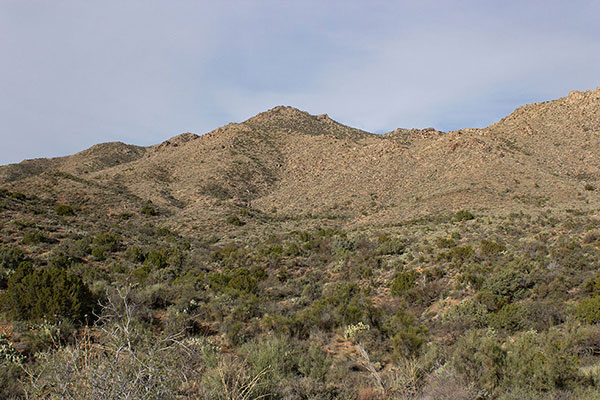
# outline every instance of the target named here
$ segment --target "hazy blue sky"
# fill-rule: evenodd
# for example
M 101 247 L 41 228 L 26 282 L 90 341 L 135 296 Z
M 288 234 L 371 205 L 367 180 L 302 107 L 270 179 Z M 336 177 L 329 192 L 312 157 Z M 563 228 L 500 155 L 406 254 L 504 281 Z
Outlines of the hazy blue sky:
M 400 127 L 435 127 L 442 130 L 488 126 L 521 104 L 562 97 L 572 90 L 588 90 L 600 86 L 600 1 L 505 0 L 403 1 L 258 1 L 0 0 L 0 165 L 28 158 L 66 155 L 100 142 L 117 141 L 145 145 L 157 143 L 182 132 L 204 133 L 229 122 L 240 121 L 279 104 L 291 105 L 315 114 L 326 113 L 338 121 L 373 132 L 384 132 Z

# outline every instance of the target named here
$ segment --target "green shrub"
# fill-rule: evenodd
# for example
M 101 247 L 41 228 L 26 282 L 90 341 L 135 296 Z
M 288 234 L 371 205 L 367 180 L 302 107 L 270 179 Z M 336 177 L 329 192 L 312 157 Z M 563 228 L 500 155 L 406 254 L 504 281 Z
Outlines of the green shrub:
M 79 261 L 68 255 L 62 251 L 58 250 L 53 252 L 49 257 L 48 262 L 48 266 L 64 269 L 68 269 L 75 262 Z
M 505 330 L 511 332 L 515 332 L 524 329 L 528 324 L 528 317 L 526 308 L 519 304 L 505 304 L 498 312 L 489 315 L 489 323 L 492 328 L 499 330 Z
M 392 339 L 395 355 L 400 358 L 412 353 L 418 351 L 425 341 L 425 334 L 428 330 L 417 323 L 416 318 L 402 310 L 400 310 L 385 324 L 385 330 Z
M 96 247 L 100 247 L 109 252 L 115 252 L 119 250 L 121 246 L 121 240 L 118 234 L 112 233 L 101 233 L 93 239 L 92 244 Z
M 391 255 L 402 254 L 406 247 L 406 242 L 400 239 L 388 239 L 382 242 L 381 242 L 379 246 L 376 251 L 376 254 L 383 255 Z
M 446 252 L 441 255 L 441 258 L 451 262 L 459 263 L 460 264 L 464 263 L 469 260 L 474 256 L 475 252 L 471 246 L 465 245 L 467 246 L 457 246 L 452 248 Z
M 576 313 L 578 318 L 582 321 L 591 324 L 595 324 L 600 322 L 600 295 L 596 295 L 596 296 L 580 301 L 576 308 Z
M 377 327 L 381 325 L 381 311 L 372 305 L 371 300 L 358 284 L 354 283 L 338 283 L 327 288 L 327 292 L 325 296 L 314 301 L 308 306 L 297 312 L 291 321 L 289 328 L 292 334 L 300 337 L 304 337 L 312 330 L 316 328 L 327 330 L 337 327 L 355 324 L 362 322 L 368 325 Z
M 257 278 L 257 273 L 246 268 L 234 268 L 236 269 L 226 270 L 222 272 L 216 272 L 209 275 L 208 280 L 209 285 L 214 291 L 226 292 L 233 295 L 239 295 L 244 293 L 249 294 L 256 294 L 258 291 L 258 286 L 259 278 Z M 258 273 L 261 279 L 263 274 Z
M 251 367 L 253 374 L 258 374 L 264 371 L 267 372 L 269 386 L 273 387 L 287 377 L 293 374 L 298 368 L 299 353 L 297 349 L 289 338 L 284 336 L 270 336 L 263 339 L 255 339 L 248 342 L 241 346 L 240 351 L 248 361 Z
M 167 260 L 168 256 L 168 250 L 163 248 L 159 250 L 152 250 L 148 252 L 145 258 L 145 264 L 155 268 L 165 268 L 168 264 Z
M 39 230 L 32 230 L 34 231 L 29 231 L 25 233 L 23 239 L 22 238 L 22 243 L 26 245 L 33 245 L 45 242 L 49 241 L 48 240 L 44 233 Z
M 20 200 L 22 201 L 27 200 L 27 196 L 23 193 L 19 192 L 11 192 L 10 196 L 14 199 Z
M 73 209 L 70 205 L 60 204 L 55 206 L 55 212 L 60 216 L 74 216 L 75 214 L 74 210 Z
M 407 291 L 408 291 L 416 286 L 416 281 L 419 275 L 417 271 L 413 270 L 404 272 L 397 274 L 392 282 L 391 287 L 391 294 L 398 297 L 405 295 Z
M 298 371 L 303 375 L 318 381 L 324 381 L 326 376 L 329 371 L 332 362 L 326 351 L 319 345 L 314 343 L 311 343 L 307 350 L 301 353 L 298 363 Z
M 525 290 L 533 286 L 533 281 L 528 274 L 512 269 L 507 269 L 488 277 L 485 282 L 481 291 L 478 296 L 481 302 L 485 304 L 490 310 L 495 311 L 501 308 L 506 304 L 510 303 L 522 296 Z
M 482 257 L 491 258 L 496 257 L 506 250 L 506 247 L 502 244 L 496 242 L 483 239 L 480 244 L 480 253 Z
M 515 337 L 513 341 L 508 342 L 505 372 L 506 385 L 510 387 L 526 387 L 535 391 L 547 391 L 552 389 L 567 387 L 577 380 L 578 362 L 575 354 L 571 350 L 569 341 L 556 329 L 552 329 L 545 333 L 538 334 L 534 331 L 523 332 Z
M 442 320 L 444 324 L 454 331 L 462 331 L 470 329 L 477 329 L 486 328 L 488 321 L 488 312 L 486 306 L 474 300 L 466 300 L 461 303 L 451 308 L 448 312 L 443 315 Z
M 105 251 L 103 247 L 96 247 L 92 249 L 91 254 L 97 261 L 102 261 L 106 259 L 106 255 Z
M 125 255 L 126 259 L 130 261 L 131 262 L 137 263 L 144 262 L 146 256 L 143 250 L 138 247 L 134 246 L 131 246 L 126 250 Z
M 245 224 L 239 217 L 235 215 L 231 215 L 226 219 L 227 223 L 228 223 L 235 226 L 242 226 Z
M 86 237 L 80 239 L 74 240 L 66 240 L 61 243 L 61 245 L 65 250 L 66 253 L 71 257 L 79 259 L 83 258 L 90 254 L 91 250 L 90 243 L 90 239 Z
M 2 247 L 0 250 L 0 289 L 6 288 L 7 280 L 14 272 L 18 268 L 19 264 L 25 260 L 25 256 L 22 250 L 18 248 L 14 247 Z
M 155 216 L 158 214 L 156 209 L 153 205 L 151 201 L 148 201 L 141 209 L 141 213 L 144 215 L 151 216 Z
M 66 318 L 76 321 L 83 321 L 87 318 L 91 318 L 95 300 L 88 288 L 79 277 L 73 275 L 62 269 L 49 267 L 34 269 L 31 263 L 26 262 L 21 264 L 14 274 L 8 279 L 7 289 L 2 295 L 2 304 L 9 317 L 16 320 L 39 320 L 43 318 L 50 320 L 56 320 L 62 318 Z
M 139 282 L 141 282 L 145 281 L 148 277 L 150 273 L 150 268 L 148 265 L 144 265 L 140 267 L 136 269 L 135 269 L 131 272 L 131 276 Z
M 456 371 L 466 380 L 475 383 L 478 387 L 487 391 L 492 392 L 499 386 L 503 378 L 503 372 L 505 363 L 506 355 L 498 338 L 494 331 L 488 330 L 477 330 L 470 331 L 459 339 L 451 358 L 451 364 Z
M 475 217 L 470 211 L 466 210 L 460 210 L 455 214 L 453 219 L 456 221 L 462 221 L 473 220 Z
M 456 241 L 452 238 L 449 238 L 439 237 L 435 239 L 435 243 L 437 247 L 441 249 L 444 248 L 452 248 L 456 246 L 457 245 Z

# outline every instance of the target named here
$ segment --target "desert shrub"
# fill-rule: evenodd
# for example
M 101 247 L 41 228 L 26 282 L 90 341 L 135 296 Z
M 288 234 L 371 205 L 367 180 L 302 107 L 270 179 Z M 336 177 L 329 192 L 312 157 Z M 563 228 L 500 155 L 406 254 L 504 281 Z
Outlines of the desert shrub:
M 74 216 L 75 214 L 73 208 L 69 205 L 64 204 L 60 204 L 55 206 L 55 212 L 60 216 Z
M 483 239 L 480 244 L 479 248 L 480 252 L 479 252 L 482 257 L 489 258 L 495 258 L 507 249 L 505 245 L 489 240 Z
M 145 252 L 140 248 L 136 246 L 132 246 L 127 248 L 125 255 L 126 259 L 130 261 L 131 262 L 137 263 L 144 262 L 144 261 L 146 257 Z
M 470 211 L 466 210 L 461 210 L 454 214 L 453 220 L 461 222 L 462 221 L 473 220 L 475 217 Z
M 22 392 L 22 388 L 19 381 L 22 377 L 23 372 L 22 365 L 25 360 L 25 358 L 13 345 L 4 334 L 0 334 L 0 398 L 6 399 L 17 398 L 21 398 Z
M 91 254 L 94 259 L 98 261 L 102 261 L 106 259 L 106 252 L 104 248 L 102 247 L 96 247 L 92 249 Z
M 56 399 L 60 398 L 100 400 L 109 399 L 131 399 L 166 400 L 178 398 L 177 393 L 190 398 L 201 398 L 200 393 L 193 391 L 186 383 L 200 381 L 199 373 L 203 368 L 202 354 L 206 346 L 202 340 L 189 340 L 179 337 L 167 337 L 156 334 L 142 324 L 136 314 L 136 309 L 125 296 L 114 299 L 112 293 L 108 298 L 93 334 L 86 330 L 81 340 L 72 345 L 63 347 L 51 352 L 43 352 L 38 354 L 25 388 L 30 398 L 40 398 Z M 92 342 L 98 344 L 90 346 Z
M 146 254 L 144 262 L 148 266 L 156 268 L 165 268 L 168 264 L 168 249 L 163 248 L 158 250 L 151 250 Z
M 468 299 L 453 307 L 443 315 L 442 320 L 447 327 L 454 331 L 462 331 L 470 329 L 478 329 L 486 327 L 488 322 L 488 312 L 486 306 L 476 301 Z
M 556 329 L 552 329 L 545 333 L 538 333 L 534 331 L 523 332 L 515 337 L 513 341 L 508 342 L 505 369 L 505 384 L 510 387 L 526 387 L 535 391 L 546 391 L 556 388 L 565 388 L 576 381 L 578 364 L 577 357 L 571 350 L 569 341 Z
M 553 326 L 556 326 L 566 322 L 570 317 L 569 313 L 565 304 L 561 302 L 545 301 L 534 301 L 525 304 L 531 328 L 535 329 L 539 331 L 546 330 Z
M 20 263 L 25 260 L 25 255 L 21 249 L 14 247 L 2 247 L 0 250 L 0 289 L 5 288 L 8 279 L 12 273 L 16 270 Z
M 456 246 L 457 245 L 456 241 L 453 238 L 439 237 L 435 239 L 435 243 L 437 247 L 441 249 L 446 248 L 451 248 Z
M 218 262 L 222 265 L 228 267 L 240 266 L 244 266 L 248 264 L 248 260 L 249 256 L 247 251 L 242 247 L 237 246 L 233 245 L 227 245 L 220 249 L 213 252 L 211 255 L 212 260 Z
M 489 315 L 489 325 L 493 328 L 499 330 L 503 330 L 511 332 L 515 332 L 524 329 L 528 324 L 528 317 L 527 309 L 520 304 L 505 304 L 500 310 Z
M 303 375 L 318 381 L 324 381 L 326 376 L 329 371 L 332 362 L 326 351 L 319 345 L 315 343 L 311 343 L 309 347 L 302 352 L 298 361 L 298 371 Z
M 41 231 L 39 230 L 33 230 L 25 233 L 22 240 L 22 243 L 26 245 L 33 245 L 41 243 L 47 242 L 48 240 L 47 236 Z
M 305 337 L 311 329 L 318 328 L 328 330 L 336 327 L 354 324 L 361 322 L 373 326 L 377 326 L 381 325 L 381 311 L 372 305 L 371 300 L 361 288 L 356 283 L 338 283 L 328 288 L 324 297 L 318 299 L 313 302 L 307 307 L 297 312 L 290 324 L 289 328 L 292 334 L 301 337 Z
M 151 269 L 149 265 L 144 265 L 135 269 L 131 272 L 131 276 L 136 280 L 139 282 L 144 282 L 148 277 L 150 273 Z
M 451 361 L 452 366 L 463 379 L 475 383 L 478 387 L 491 392 L 495 390 L 500 384 L 503 378 L 503 373 L 506 355 L 496 334 L 491 330 L 475 330 L 469 332 L 458 340 L 456 347 L 452 354 Z
M 335 306 L 335 316 L 340 325 L 344 325 L 355 324 L 359 322 L 363 322 L 372 325 L 377 322 L 379 316 L 376 309 L 372 305 L 371 301 L 363 289 L 362 291 L 360 286 L 355 283 L 341 283 L 334 286 L 332 290 L 326 296 L 325 301 L 330 305 Z
M 140 210 L 143 215 L 151 216 L 155 216 L 158 214 L 156 209 L 152 203 L 151 201 L 148 201 Z
M 23 193 L 19 192 L 11 192 L 10 196 L 14 199 L 20 200 L 22 201 L 27 200 L 27 196 Z
M 251 373 L 257 375 L 264 371 L 266 374 L 266 382 L 269 387 L 273 388 L 282 382 L 287 377 L 295 374 L 298 368 L 298 363 L 300 356 L 299 350 L 288 337 L 271 335 L 265 338 L 259 338 L 253 339 L 241 346 L 240 353 L 243 354 L 251 368 Z
M 467 246 L 457 246 L 452 248 L 444 253 L 440 254 L 440 259 L 444 259 L 448 261 L 460 264 L 464 263 L 470 259 L 475 255 L 475 252 L 471 246 L 465 245 Z
M 400 297 L 406 294 L 406 292 L 415 287 L 418 276 L 418 272 L 414 270 L 398 273 L 392 282 L 390 287 L 392 295 Z
M 71 257 L 66 253 L 60 250 L 56 251 L 53 251 L 50 255 L 48 259 L 48 266 L 57 268 L 66 269 L 70 268 L 73 263 L 79 261 L 77 258 Z
M 236 215 L 231 215 L 226 219 L 227 223 L 228 223 L 235 226 L 243 226 L 245 223 Z
M 214 272 L 208 276 L 208 284 L 214 291 L 226 292 L 230 294 L 237 295 L 245 293 L 248 294 L 256 294 L 258 291 L 258 285 L 259 279 L 257 276 L 265 278 L 259 273 L 242 267 L 220 272 Z
M 600 232 L 597 230 L 592 230 L 587 232 L 586 233 L 582 238 L 582 242 L 585 244 L 597 243 L 600 239 Z
M 51 267 L 34 269 L 30 263 L 22 263 L 13 275 L 9 278 L 6 291 L 1 295 L 3 308 L 8 313 L 9 317 L 15 320 L 38 320 L 44 318 L 51 320 L 66 318 L 76 321 L 83 321 L 87 318 L 91 318 L 93 309 L 96 302 L 88 288 L 79 277 L 73 275 L 62 269 Z
M 332 248 L 333 247 L 334 251 L 338 252 L 341 251 L 352 251 L 356 249 L 356 242 L 353 240 L 349 238 L 344 235 L 345 236 L 338 236 L 334 239 Z
M 385 331 L 392 340 L 395 357 L 404 357 L 418 351 L 425 341 L 425 334 L 428 330 L 423 326 L 419 325 L 415 317 L 403 310 L 398 310 L 385 324 Z
M 480 301 L 486 305 L 491 311 L 495 311 L 501 308 L 505 305 L 521 297 L 525 291 L 533 285 L 533 281 L 529 275 L 514 269 L 508 269 L 492 275 L 485 281 L 482 290 L 479 294 Z
M 93 238 L 92 244 L 96 247 L 101 248 L 108 252 L 115 252 L 119 250 L 121 246 L 121 240 L 120 236 L 114 233 L 102 233 Z
M 402 254 L 406 247 L 406 243 L 404 240 L 397 238 L 390 238 L 380 242 L 380 243 L 376 250 L 376 254 L 381 255 L 391 255 Z
M 90 239 L 86 237 L 75 240 L 68 239 L 60 243 L 61 247 L 67 255 L 71 257 L 76 259 L 80 259 L 86 257 L 91 251 L 90 243 Z
M 72 321 L 65 319 L 52 322 L 46 320 L 40 321 L 15 321 L 13 325 L 14 329 L 13 334 L 19 337 L 21 351 L 25 354 L 30 356 L 40 352 L 54 350 L 63 345 L 69 344 L 74 342 L 77 332 L 77 327 Z
M 173 295 L 168 284 L 162 282 L 144 286 L 136 292 L 136 303 L 145 305 L 150 309 L 163 309 L 170 305 Z
M 600 295 L 596 295 L 596 296 L 580 301 L 576 308 L 576 313 L 578 318 L 584 322 L 591 324 L 595 324 L 600 322 Z

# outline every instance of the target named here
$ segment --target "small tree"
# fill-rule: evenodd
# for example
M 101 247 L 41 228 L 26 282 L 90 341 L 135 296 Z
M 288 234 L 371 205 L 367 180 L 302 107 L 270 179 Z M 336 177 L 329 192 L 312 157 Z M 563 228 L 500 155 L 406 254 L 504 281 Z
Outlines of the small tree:
M 66 318 L 76 321 L 84 321 L 87 316 L 91 316 L 95 303 L 95 299 L 83 281 L 77 276 L 71 274 L 64 269 L 49 267 L 35 269 L 31 263 L 24 261 L 9 279 L 6 290 L 1 297 L 2 306 L 11 318 L 17 320 L 39 320 L 45 318 L 51 320 Z

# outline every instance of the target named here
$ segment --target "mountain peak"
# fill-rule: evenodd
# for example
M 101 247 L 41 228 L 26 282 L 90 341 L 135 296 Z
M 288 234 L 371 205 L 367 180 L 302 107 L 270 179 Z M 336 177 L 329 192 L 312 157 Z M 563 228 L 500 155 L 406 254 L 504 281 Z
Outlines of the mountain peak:
M 254 129 L 264 131 L 269 131 L 289 133 L 294 132 L 312 135 L 332 135 L 339 138 L 344 137 L 361 137 L 369 134 L 369 133 L 343 125 L 332 119 L 326 114 L 313 115 L 309 113 L 290 106 L 276 106 L 249 119 L 241 124 Z
M 578 91 L 571 91 L 565 99 L 567 103 L 572 104 L 590 102 L 594 102 L 599 106 L 600 94 L 600 86 L 594 90 L 588 90 L 584 92 Z
M 260 123 L 268 123 L 276 121 L 299 120 L 305 119 L 313 117 L 312 115 L 307 112 L 298 109 L 290 106 L 285 106 L 281 105 L 272 108 L 266 111 L 262 112 L 251 118 L 245 122 Z
M 200 136 L 189 132 L 186 132 L 168 139 L 157 145 L 153 146 L 154 148 L 159 149 L 169 148 L 173 147 L 177 147 L 186 143 L 196 139 Z

